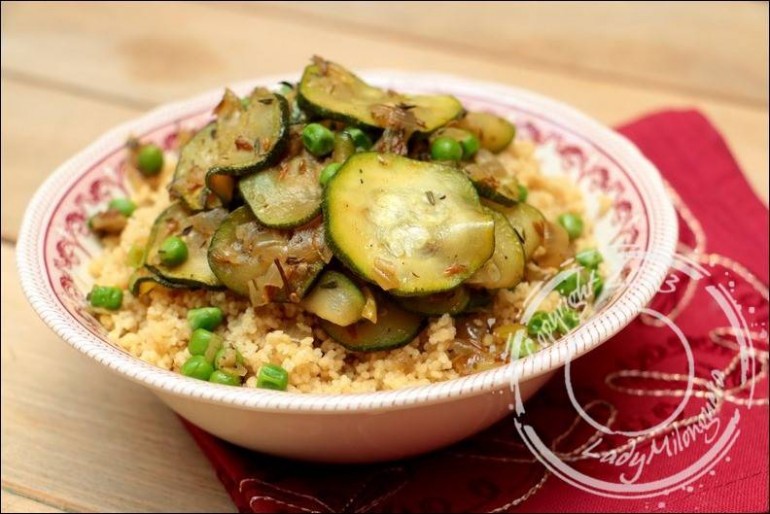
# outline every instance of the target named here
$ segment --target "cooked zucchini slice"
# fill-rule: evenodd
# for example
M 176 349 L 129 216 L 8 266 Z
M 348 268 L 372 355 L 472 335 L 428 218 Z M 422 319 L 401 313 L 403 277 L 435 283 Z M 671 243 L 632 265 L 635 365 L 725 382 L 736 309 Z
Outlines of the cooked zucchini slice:
M 343 274 L 335 271 L 328 271 L 323 273 L 310 293 L 303 299 L 302 304 L 305 309 L 321 318 L 340 326 L 347 326 L 361 319 L 366 302 L 366 297 L 356 284 Z
M 215 109 L 217 119 L 205 127 L 182 149 L 170 190 L 194 210 L 200 210 L 217 204 L 210 190 L 212 188 L 220 199 L 227 200 L 232 194 L 234 183 L 216 176 L 237 177 L 272 166 L 280 159 L 287 142 L 289 122 L 289 110 L 286 100 L 281 96 L 258 87 L 250 95 L 247 102 L 242 102 L 232 91 L 227 90 L 221 102 Z
M 355 125 L 384 128 L 393 128 L 388 108 L 397 108 L 407 110 L 413 117 L 416 132 L 431 132 L 459 116 L 463 111 L 462 105 L 455 97 L 448 95 L 405 95 L 371 86 L 343 67 L 335 63 L 316 58 L 314 62 L 306 67 L 299 85 L 298 100 L 302 108 L 315 114 L 320 117 L 338 120 Z
M 350 351 L 363 352 L 391 349 L 406 345 L 416 337 L 425 326 L 425 319 L 422 315 L 411 313 L 400 308 L 392 301 L 381 298 L 377 298 L 377 323 L 363 319 L 346 327 L 340 326 L 325 320 L 320 320 L 321 328 L 332 338 Z
M 481 112 L 469 112 L 462 118 L 456 122 L 455 126 L 471 132 L 478 137 L 481 147 L 493 152 L 497 153 L 505 149 L 515 137 L 516 131 L 515 125 L 504 118 L 493 114 Z
M 182 147 L 173 179 L 169 186 L 169 190 L 172 196 L 180 199 L 192 210 L 198 211 L 218 205 L 216 198 L 212 196 L 211 192 L 206 186 L 206 174 L 215 164 L 217 160 L 216 123 L 212 122 L 196 133 L 190 141 Z
M 214 235 L 208 252 L 208 261 L 214 273 L 227 288 L 243 296 L 249 297 L 254 305 L 263 305 L 270 302 L 299 302 L 331 256 L 325 244 L 322 225 L 318 223 L 292 231 L 281 231 L 265 227 L 257 221 L 248 206 L 242 206 L 228 215 Z
M 471 296 L 467 288 L 461 286 L 453 290 L 425 296 L 415 297 L 404 297 L 398 299 L 398 303 L 405 309 L 409 311 L 430 316 L 439 316 L 443 314 L 447 314 L 454 315 L 463 312 L 467 307 L 470 301 Z
M 475 157 L 474 162 L 463 165 L 463 169 L 472 181 L 480 196 L 501 205 L 510 207 L 518 203 L 520 191 L 518 181 L 514 175 L 504 167 L 495 155 L 488 150 L 480 149 Z
M 487 261 L 494 251 L 494 219 L 480 204 L 478 196 L 471 182 L 458 169 L 437 163 L 418 161 L 390 154 L 356 153 L 346 161 L 324 189 L 324 216 L 328 242 L 337 257 L 361 276 L 393 294 L 404 296 L 416 296 L 454 289 Z
M 213 173 L 206 173 L 205 184 L 208 191 L 216 197 L 222 205 L 228 206 L 233 202 L 236 191 L 237 178 L 233 176 L 225 174 Z
M 321 210 L 322 187 L 319 181 L 321 164 L 305 151 L 303 154 L 269 169 L 241 179 L 238 186 L 242 195 L 259 222 L 268 227 L 277 228 L 293 228 L 306 223 L 318 215 Z
M 280 159 L 288 135 L 289 109 L 285 98 L 262 88 L 256 88 L 249 97 L 246 108 L 232 92 L 228 92 L 222 102 L 216 107 L 217 119 L 217 128 L 215 137 L 218 147 L 217 161 L 214 166 L 214 173 L 239 176 L 264 169 L 274 164 Z M 228 99 L 227 94 L 232 95 L 236 99 Z
M 542 245 L 545 234 L 546 220 L 542 213 L 534 207 L 525 203 L 519 203 L 512 207 L 505 207 L 489 203 L 488 206 L 504 214 L 507 219 L 515 231 L 521 242 L 527 259 L 531 259 L 538 248 Z
M 518 182 L 515 177 L 509 176 L 501 179 L 482 167 L 475 163 L 464 166 L 464 170 L 471 180 L 476 188 L 480 196 L 503 206 L 511 207 L 517 204 L 519 200 L 519 193 Z
M 503 214 L 490 209 L 488 212 L 495 218 L 495 250 L 491 258 L 473 275 L 465 283 L 490 289 L 510 288 L 516 286 L 524 276 L 526 259 L 523 247 L 514 229 Z
M 182 285 L 173 283 L 166 280 L 152 272 L 150 270 L 143 266 L 133 272 L 129 279 L 128 286 L 129 291 L 135 296 L 140 296 L 146 294 L 157 286 L 160 285 L 169 288 L 186 288 Z
M 215 231 L 227 214 L 225 209 L 216 209 L 196 214 L 190 212 L 180 201 L 173 204 L 161 213 L 154 223 L 148 242 L 145 265 L 152 272 L 169 282 L 195 288 L 199 287 L 211 289 L 220 289 L 222 285 L 208 265 L 207 253 L 211 238 Z M 181 237 L 188 249 L 188 258 L 182 263 L 173 267 L 167 266 L 160 261 L 159 250 L 164 241 L 171 236 Z

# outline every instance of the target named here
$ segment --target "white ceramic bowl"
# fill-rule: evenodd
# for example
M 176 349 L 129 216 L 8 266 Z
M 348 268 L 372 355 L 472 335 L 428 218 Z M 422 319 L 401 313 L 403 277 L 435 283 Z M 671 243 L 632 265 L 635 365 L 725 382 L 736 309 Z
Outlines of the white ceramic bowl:
M 599 310 L 585 323 L 551 347 L 497 369 L 446 382 L 388 392 L 342 395 L 295 394 L 214 385 L 157 368 L 108 343 L 104 330 L 84 308 L 84 297 L 92 284 L 83 266 L 99 248 L 85 225 L 87 217 L 114 194 L 127 194 L 119 163 L 125 157 L 124 144 L 129 134 L 167 145 L 179 127 L 201 127 L 221 96 L 221 88 L 185 101 L 167 105 L 111 131 L 57 169 L 40 188 L 26 211 L 17 249 L 18 266 L 25 293 L 42 319 L 64 340 L 90 358 L 153 391 L 176 412 L 202 428 L 226 440 L 256 450 L 301 459 L 342 462 L 388 460 L 421 453 L 453 443 L 487 427 L 508 414 L 512 400 L 511 376 L 519 375 L 518 393 L 526 400 L 570 357 L 580 356 L 600 345 L 634 318 L 662 283 L 677 240 L 675 213 L 656 168 L 625 138 L 568 106 L 526 91 L 444 75 L 381 71 L 362 74 L 373 83 L 405 91 L 454 93 L 469 109 L 494 111 L 515 121 L 521 137 L 534 139 L 546 173 L 566 173 L 579 185 L 593 207 L 599 192 L 613 197 L 613 208 L 596 226 L 600 248 L 612 256 L 609 246 L 628 243 L 661 257 L 657 259 L 610 260 L 612 265 L 624 267 L 625 282 L 602 301 Z M 232 86 L 242 95 L 256 85 L 274 86 L 279 80 L 298 78 L 284 76 L 258 79 Z

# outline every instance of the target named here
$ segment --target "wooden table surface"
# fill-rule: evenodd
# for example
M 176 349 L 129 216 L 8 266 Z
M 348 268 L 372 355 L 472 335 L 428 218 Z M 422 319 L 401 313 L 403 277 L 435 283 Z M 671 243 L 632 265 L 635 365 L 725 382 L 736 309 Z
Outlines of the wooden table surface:
M 24 208 L 36 188 L 54 168 L 106 130 L 157 105 L 250 77 L 299 70 L 314 53 L 356 68 L 381 67 L 448 72 L 527 88 L 565 101 L 608 124 L 616 124 L 662 108 L 700 108 L 722 132 L 754 188 L 766 203 L 768 198 L 768 3 L 640 4 L 514 4 L 302 3 L 132 3 L 84 4 L 2 2 L 2 511 L 194 511 L 231 512 L 235 510 L 210 468 L 176 418 L 147 390 L 117 377 L 79 355 L 50 332 L 31 310 L 21 292 L 13 251 Z

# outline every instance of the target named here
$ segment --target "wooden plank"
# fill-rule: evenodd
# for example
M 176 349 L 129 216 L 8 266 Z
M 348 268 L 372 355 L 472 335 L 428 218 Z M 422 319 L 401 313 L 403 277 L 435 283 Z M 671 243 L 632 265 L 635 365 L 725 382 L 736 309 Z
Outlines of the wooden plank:
M 138 115 L 142 110 L 103 102 L 49 89 L 41 86 L 2 78 L 2 101 L 3 151 L 0 159 L 3 172 L 0 176 L 2 183 L 2 238 L 15 240 L 25 207 L 41 182 L 59 165 L 114 125 Z
M 768 106 L 768 5 L 764 2 L 667 2 L 656 3 L 636 2 L 444 2 L 440 4 L 424 2 L 303 2 L 267 2 L 273 10 L 289 18 L 304 17 L 317 23 L 329 23 L 346 32 L 372 32 L 481 58 L 492 56 L 518 66 L 551 68 L 606 80 L 659 86 Z M 268 8 L 264 3 L 236 2 L 249 9 L 262 13 Z
M 3 5 L 2 55 L 4 71 L 34 77 L 71 89 L 122 98 L 128 101 L 154 103 L 179 99 L 198 92 L 254 76 L 290 71 L 297 74 L 311 53 L 319 53 L 357 68 L 384 67 L 418 70 L 434 70 L 521 86 L 564 101 L 609 124 L 617 124 L 656 109 L 667 108 L 700 108 L 724 134 L 758 193 L 767 201 L 768 179 L 768 111 L 696 95 L 580 77 L 568 71 L 560 73 L 513 66 L 504 60 L 480 59 L 406 41 L 380 38 L 376 32 L 350 34 L 300 18 L 292 23 L 271 14 L 271 9 L 243 11 L 196 4 L 147 3 L 127 5 L 116 3 L 70 4 L 13 3 Z M 18 123 L 33 123 L 20 112 Z M 82 130 L 82 122 L 69 129 Z
M 75 352 L 44 325 L 28 305 L 21 291 L 12 247 L 4 242 L 2 248 L 2 410 L 2 487 L 39 498 L 45 503 L 79 511 L 121 511 L 234 512 L 234 507 L 212 470 L 174 414 L 146 389 L 119 377 Z
M 7 513 L 15 512 L 17 513 L 26 512 L 49 513 L 60 513 L 65 511 L 56 508 L 27 497 L 21 496 L 13 492 L 3 489 L 0 493 L 0 511 Z

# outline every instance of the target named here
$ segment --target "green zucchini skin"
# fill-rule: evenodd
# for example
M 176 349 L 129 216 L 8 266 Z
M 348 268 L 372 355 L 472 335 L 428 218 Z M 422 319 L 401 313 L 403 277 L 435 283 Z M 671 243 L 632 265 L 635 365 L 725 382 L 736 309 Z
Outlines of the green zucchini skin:
M 320 326 L 329 336 L 350 351 L 355 352 L 369 352 L 394 349 L 406 345 L 416 338 L 426 325 L 427 320 L 424 316 L 406 311 L 400 308 L 391 300 L 386 299 L 381 295 L 377 300 L 377 324 L 364 319 L 345 327 L 339 326 L 325 320 L 320 320 Z
M 491 258 L 473 275 L 465 283 L 472 286 L 478 286 L 488 289 L 514 288 L 524 277 L 526 262 L 526 258 L 523 246 L 517 234 L 506 217 L 502 213 L 489 209 L 489 213 L 495 218 L 495 250 Z
M 455 315 L 465 311 L 471 300 L 471 295 L 467 288 L 461 286 L 453 290 L 441 293 L 436 293 L 427 296 L 413 297 L 403 297 L 397 298 L 398 304 L 408 311 L 429 316 L 440 316 L 444 314 Z
M 215 207 L 219 202 L 211 195 L 211 191 L 206 187 L 207 171 L 213 166 L 216 159 L 216 142 L 213 135 L 216 129 L 216 122 L 211 122 L 196 133 L 182 148 L 172 181 L 169 185 L 170 196 L 182 200 L 190 210 L 197 211 Z
M 507 219 L 515 231 L 521 242 L 523 247 L 526 259 L 531 260 L 536 250 L 543 244 L 544 240 L 547 223 L 545 216 L 537 209 L 531 205 L 526 203 L 518 203 L 511 207 L 502 206 L 498 204 L 484 202 L 488 207 L 502 213 Z
M 518 202 L 518 194 L 512 191 L 500 189 L 499 187 L 483 180 L 472 180 L 478 192 L 480 197 L 484 198 L 505 207 L 514 207 Z
M 184 201 L 191 210 L 201 210 L 227 204 L 232 200 L 236 178 L 270 167 L 280 161 L 288 145 L 290 107 L 283 96 L 260 89 L 255 89 L 250 96 L 248 106 L 243 108 L 240 100 L 229 89 L 217 109 L 220 113 L 215 120 L 204 127 L 182 148 L 179 161 L 169 190 L 172 195 Z
M 259 222 L 268 227 L 285 229 L 298 227 L 305 224 L 319 215 L 321 211 L 322 189 L 319 179 L 321 164 L 307 153 L 302 154 L 271 168 L 241 179 L 238 184 L 238 189 Z
M 211 242 L 211 236 L 198 233 L 193 227 L 191 219 L 194 214 L 180 202 L 176 202 L 163 211 L 154 222 L 147 248 L 145 265 L 147 269 L 166 281 L 175 284 L 192 288 L 219 289 L 223 288 L 222 284 L 213 273 L 209 266 L 207 256 L 208 249 Z M 159 249 L 165 239 L 172 236 L 181 237 L 187 245 L 189 254 L 187 259 L 178 266 L 170 267 L 163 264 L 159 256 Z M 216 209 L 200 215 L 211 216 L 214 222 L 224 219 L 228 212 L 223 209 Z
M 167 288 L 178 289 L 191 289 L 188 286 L 174 283 L 167 280 L 149 270 L 144 265 L 133 272 L 129 279 L 128 286 L 128 290 L 135 296 L 141 296 L 149 292 L 156 285 L 160 285 Z
M 256 306 L 272 302 L 298 302 L 310 288 L 326 263 L 321 252 L 312 251 L 302 256 L 295 255 L 291 248 L 298 248 L 297 242 L 306 241 L 311 247 L 323 244 L 323 233 L 321 224 L 303 227 L 294 231 L 281 231 L 262 226 L 247 206 L 242 206 L 228 215 L 214 235 L 208 253 L 208 261 L 213 272 L 228 289 L 242 296 L 251 297 L 256 293 L 257 297 L 252 299 Z M 276 271 L 282 271 L 281 282 L 260 283 L 272 272 L 274 276 Z M 246 235 L 239 236 L 239 231 Z M 277 270 L 270 270 L 275 265 Z
M 469 288 L 470 299 L 464 310 L 461 314 L 468 314 L 484 312 L 490 309 L 493 305 L 494 299 L 493 293 L 485 289 Z
M 256 89 L 251 95 L 249 105 L 244 114 L 246 118 L 244 122 L 248 128 L 265 118 L 274 118 L 262 129 L 250 135 L 249 144 L 252 138 L 267 138 L 268 144 L 258 148 L 254 145 L 255 155 L 249 155 L 247 150 L 241 150 L 245 155 L 238 153 L 235 135 L 240 133 L 241 128 L 226 126 L 222 120 L 218 118 L 217 129 L 217 139 L 223 131 L 228 137 L 221 141 L 219 159 L 208 173 L 213 174 L 223 174 L 238 177 L 264 169 L 277 163 L 282 157 L 287 145 L 289 132 L 289 119 L 290 111 L 287 101 L 282 95 L 264 90 Z M 229 147 L 229 152 L 224 150 Z
M 486 149 L 481 149 L 476 156 L 474 162 L 463 164 L 462 169 L 471 180 L 482 198 L 492 201 L 505 207 L 514 207 L 519 201 L 519 184 L 517 179 L 499 163 L 496 157 Z
M 313 114 L 317 117 L 341 121 L 354 126 L 374 128 L 386 128 L 385 124 L 370 112 L 373 106 L 388 106 L 409 105 L 419 124 L 419 132 L 428 133 L 459 117 L 464 112 L 462 105 L 455 97 L 448 95 L 408 95 L 389 92 L 367 84 L 357 76 L 338 64 L 327 61 L 318 61 L 307 66 L 304 71 L 298 87 L 298 104 L 304 110 Z
M 302 301 L 302 306 L 308 311 L 322 319 L 340 326 L 347 326 L 360 320 L 366 303 L 366 297 L 359 287 L 351 280 L 341 273 L 332 270 L 323 272 L 310 292 Z
M 458 169 L 435 163 L 417 161 L 396 155 L 369 152 L 351 155 L 324 189 L 323 211 L 328 242 L 335 255 L 348 267 L 366 280 L 397 296 L 422 296 L 455 288 L 482 266 L 494 252 L 494 219 L 481 207 L 477 192 L 468 178 Z
M 478 112 L 467 112 L 465 116 L 458 120 L 455 125 L 459 128 L 469 131 L 478 137 L 481 147 L 486 149 L 494 153 L 498 153 L 508 147 L 515 137 L 516 133 L 516 126 L 504 118 L 490 113 Z

